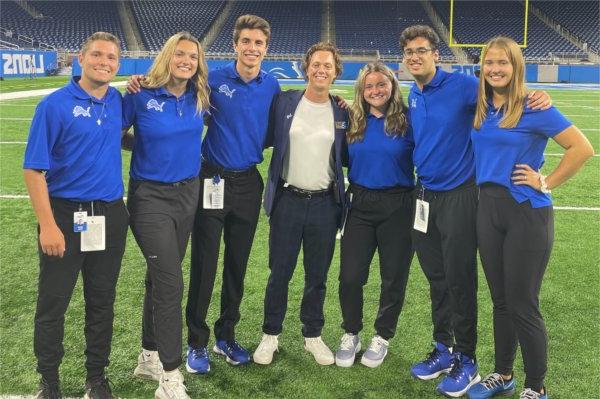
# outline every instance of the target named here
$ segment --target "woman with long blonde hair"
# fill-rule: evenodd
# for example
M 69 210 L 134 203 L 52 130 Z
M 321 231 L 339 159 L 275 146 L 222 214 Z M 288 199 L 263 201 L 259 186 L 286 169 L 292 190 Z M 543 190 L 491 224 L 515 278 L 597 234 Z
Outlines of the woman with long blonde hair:
M 394 336 L 399 315 L 403 304 L 410 265 L 413 255 L 411 236 L 413 200 L 412 195 L 415 184 L 412 154 L 414 146 L 399 85 L 392 71 L 380 61 L 367 64 L 360 72 L 355 86 L 355 99 L 350 111 L 350 124 L 347 134 L 349 160 L 348 165 L 349 188 L 346 195 L 350 206 L 341 243 L 341 258 L 339 296 L 342 312 L 344 333 L 336 356 L 336 364 L 341 367 L 351 367 L 361 346 L 358 334 L 362 330 L 363 288 L 368 279 L 370 266 L 375 250 L 379 252 L 381 283 L 379 307 L 375 323 L 375 334 L 361 359 L 361 363 L 368 367 L 378 367 L 387 354 L 390 339 Z
M 498 394 L 511 395 L 517 389 L 513 369 L 517 345 L 521 346 L 525 371 L 524 388 L 520 395 L 520 399 L 546 399 L 548 396 L 543 383 L 547 367 L 547 334 L 539 306 L 539 294 L 545 270 L 549 260 L 554 235 L 551 191 L 573 176 L 593 153 L 593 148 L 582 132 L 553 107 L 543 111 L 534 111 L 526 106 L 525 65 L 522 53 L 515 41 L 506 37 L 495 37 L 488 42 L 483 51 L 476 115 L 471 136 L 475 155 L 476 181 L 481 189 L 477 217 L 477 232 L 480 256 L 492 298 L 495 348 L 495 370 L 467 392 L 471 399 L 488 398 Z M 558 166 L 546 176 L 540 171 L 544 162 L 544 151 L 549 137 L 566 150 Z
M 201 45 L 195 37 L 186 32 L 179 32 L 168 39 L 156 58 L 139 94 L 127 94 L 124 98 L 123 114 L 124 146 L 132 147 L 128 201 L 131 230 L 147 262 L 146 285 L 143 314 L 142 349 L 134 375 L 138 377 L 160 381 L 155 397 L 160 399 L 188 398 L 181 374 L 178 369 L 181 364 L 183 279 L 181 266 L 189 239 L 199 198 L 199 176 L 201 161 L 200 154 L 204 113 L 209 107 L 208 70 Z M 126 133 L 132 125 L 134 129 L 134 135 Z

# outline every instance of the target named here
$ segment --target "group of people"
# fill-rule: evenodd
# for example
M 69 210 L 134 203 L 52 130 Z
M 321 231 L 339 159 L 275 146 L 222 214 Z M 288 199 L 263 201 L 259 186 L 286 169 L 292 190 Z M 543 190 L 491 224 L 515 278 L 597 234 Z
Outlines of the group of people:
M 182 263 L 191 235 L 191 262 L 186 314 L 188 334 L 185 367 L 190 374 L 210 372 L 208 309 L 216 276 L 221 237 L 225 244 L 219 318 L 214 325 L 214 352 L 234 366 L 249 363 L 270 364 L 278 347 L 288 303 L 288 286 L 303 248 L 304 288 L 300 311 L 305 348 L 318 364 L 351 367 L 361 349 L 360 333 L 363 327 L 363 291 L 375 251 L 379 251 L 380 293 L 374 335 L 359 361 L 367 367 L 377 367 L 384 361 L 401 312 L 414 251 L 430 285 L 434 347 L 424 360 L 411 366 L 412 376 L 425 381 L 445 374 L 436 389 L 445 396 L 483 398 L 514 392 L 513 363 L 518 343 L 522 347 L 526 376 L 521 399 L 547 398 L 544 385 L 547 338 L 537 299 L 552 245 L 553 221 L 550 191 L 572 176 L 594 152 L 584 135 L 554 108 L 545 92 L 527 92 L 524 82 L 524 60 L 520 49 L 510 38 L 492 38 L 482 54 L 481 80 L 437 68 L 439 37 L 427 26 L 410 26 L 399 36 L 405 64 L 415 80 L 406 105 L 394 74 L 383 62 L 369 62 L 357 77 L 354 103 L 349 107 L 329 92 L 343 68 L 339 52 L 331 43 L 313 44 L 302 60 L 306 89 L 281 91 L 276 78 L 260 69 L 271 38 L 270 24 L 259 16 L 239 16 L 232 35 L 237 60 L 209 73 L 200 41 L 185 31 L 168 38 L 145 77 L 132 77 L 125 98 L 108 85 L 118 71 L 120 42 L 111 33 L 97 32 L 85 42 L 78 57 L 82 75 L 41 101 L 34 115 L 24 161 L 25 180 L 38 221 L 40 268 L 33 344 L 41 377 L 39 398 L 61 398 L 58 369 L 63 355 L 64 316 L 80 270 L 86 307 L 86 398 L 114 398 L 104 370 L 109 365 L 115 289 L 129 225 L 147 263 L 141 348 L 134 376 L 158 381 L 156 399 L 188 398 L 182 372 Z M 246 270 L 262 203 L 269 218 L 269 278 L 265 286 L 263 337 L 252 355 L 235 339 Z M 495 370 L 481 381 L 476 360 L 477 324 L 477 251 L 478 247 L 494 305 Z M 332 260 L 338 230 L 342 237 L 339 293 L 343 334 L 335 354 L 321 338 L 328 271 Z M 550 136 L 566 150 L 560 164 L 547 176 L 542 176 L 543 151 Z M 127 206 L 122 199 L 121 148 L 132 150 Z M 263 159 L 264 148 L 273 147 L 266 185 L 256 167 Z M 345 188 L 344 165 L 351 185 Z

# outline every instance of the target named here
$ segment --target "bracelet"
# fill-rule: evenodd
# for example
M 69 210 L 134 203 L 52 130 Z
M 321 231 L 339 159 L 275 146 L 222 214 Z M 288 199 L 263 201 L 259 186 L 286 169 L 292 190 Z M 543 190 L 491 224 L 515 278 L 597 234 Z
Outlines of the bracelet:
M 551 192 L 551 190 L 549 190 L 545 179 L 547 177 L 540 173 L 539 175 L 539 179 L 541 187 L 540 186 L 540 191 L 545 194 L 550 194 Z

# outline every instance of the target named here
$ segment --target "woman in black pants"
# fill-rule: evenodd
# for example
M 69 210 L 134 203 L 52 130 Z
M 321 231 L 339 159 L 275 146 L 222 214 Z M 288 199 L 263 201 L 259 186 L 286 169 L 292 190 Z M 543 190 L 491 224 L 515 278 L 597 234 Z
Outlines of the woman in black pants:
M 533 111 L 526 107 L 525 66 L 521 50 L 513 40 L 505 37 L 497 37 L 488 42 L 482 54 L 482 70 L 472 139 L 476 163 L 477 184 L 481 187 L 477 219 L 477 228 L 480 256 L 492 297 L 495 350 L 495 371 L 468 391 L 469 398 L 488 398 L 498 394 L 511 395 L 516 389 L 512 368 L 518 343 L 521 347 L 526 377 L 520 399 L 548 398 L 543 382 L 547 366 L 547 334 L 539 306 L 539 293 L 553 243 L 553 211 L 550 190 L 557 187 L 573 175 L 594 152 L 586 137 L 553 107 L 544 111 Z M 543 153 L 550 137 L 566 150 L 558 166 L 546 177 L 539 171 L 544 161 Z
M 350 186 L 346 195 L 351 204 L 341 243 L 341 262 L 339 295 L 343 319 L 342 327 L 345 332 L 341 339 L 340 347 L 336 353 L 336 364 L 341 367 L 353 366 L 355 356 L 362 346 L 358 334 L 362 328 L 363 300 L 363 288 L 368 279 L 370 266 L 375 250 L 379 251 L 381 286 L 378 314 L 375 323 L 376 334 L 361 359 L 361 363 L 369 367 L 379 367 L 387 354 L 388 340 L 394 336 L 399 315 L 403 304 L 410 265 L 413 254 L 411 237 L 412 209 L 414 182 L 412 155 L 414 143 L 408 130 L 406 111 L 398 84 L 392 71 L 381 62 L 367 64 L 361 71 L 356 83 L 355 100 L 351 109 L 351 123 L 347 134 L 349 161 L 349 174 Z

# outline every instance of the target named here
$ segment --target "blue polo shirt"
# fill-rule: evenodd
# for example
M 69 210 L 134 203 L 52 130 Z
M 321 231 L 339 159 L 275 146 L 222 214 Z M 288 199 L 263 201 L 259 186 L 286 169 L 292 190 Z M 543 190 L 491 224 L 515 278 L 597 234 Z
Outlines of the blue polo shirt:
M 210 97 L 211 107 L 208 128 L 202 147 L 202 157 L 211 163 L 229 170 L 244 170 L 262 162 L 268 123 L 270 106 L 274 98 L 280 91 L 279 83 L 275 77 L 263 71 L 254 79 L 246 84 L 235 69 L 235 61 L 228 64 L 223 68 L 215 70 L 209 72 L 208 80 L 211 91 Z
M 552 200 L 550 195 L 542 193 L 527 185 L 516 185 L 512 183 L 511 177 L 516 164 L 526 164 L 535 170 L 539 170 L 544 162 L 544 152 L 548 140 L 572 125 L 555 107 L 542 111 L 535 111 L 525 107 L 523 114 L 516 127 L 512 128 L 499 128 L 499 123 L 503 115 L 502 111 L 498 112 L 490 102 L 488 114 L 479 131 L 472 128 L 471 136 L 475 155 L 477 178 L 477 184 L 494 183 L 507 187 L 514 199 L 519 203 L 529 200 L 533 208 L 537 208 L 552 205 Z
M 363 140 L 348 144 L 349 162 L 349 171 L 348 176 L 351 183 L 372 189 L 384 189 L 398 186 L 411 187 L 415 186 L 414 177 L 414 169 L 412 155 L 414 148 L 414 142 L 412 138 L 412 133 L 409 128 L 404 136 L 399 135 L 395 136 L 386 134 L 384 129 L 385 117 L 379 118 L 368 113 Z
M 123 100 L 123 128 L 127 129 L 133 126 L 135 138 L 130 167 L 130 178 L 137 180 L 147 180 L 168 183 L 173 183 L 198 176 L 201 162 L 200 153 L 203 128 L 203 119 L 204 111 L 198 113 L 196 107 L 196 97 L 195 90 L 192 85 L 188 85 L 187 91 L 178 98 L 163 87 L 154 89 L 142 89 L 140 93 L 134 95 L 126 94 Z
M 433 80 L 421 90 L 414 83 L 408 95 L 409 114 L 415 142 L 414 161 L 419 180 L 426 189 L 437 191 L 448 191 L 475 177 L 474 158 L 470 140 L 470 135 L 476 107 L 478 80 L 474 77 L 458 73 L 448 73 L 437 67 Z
M 121 149 L 121 134 L 122 96 L 116 89 L 109 87 L 104 97 L 100 99 L 91 96 L 78 85 L 79 77 L 75 77 L 67 85 L 44 98 L 37 106 L 32 122 L 24 158 L 23 168 L 44 171 L 50 197 L 82 202 L 99 200 L 113 201 L 123 197 Z

